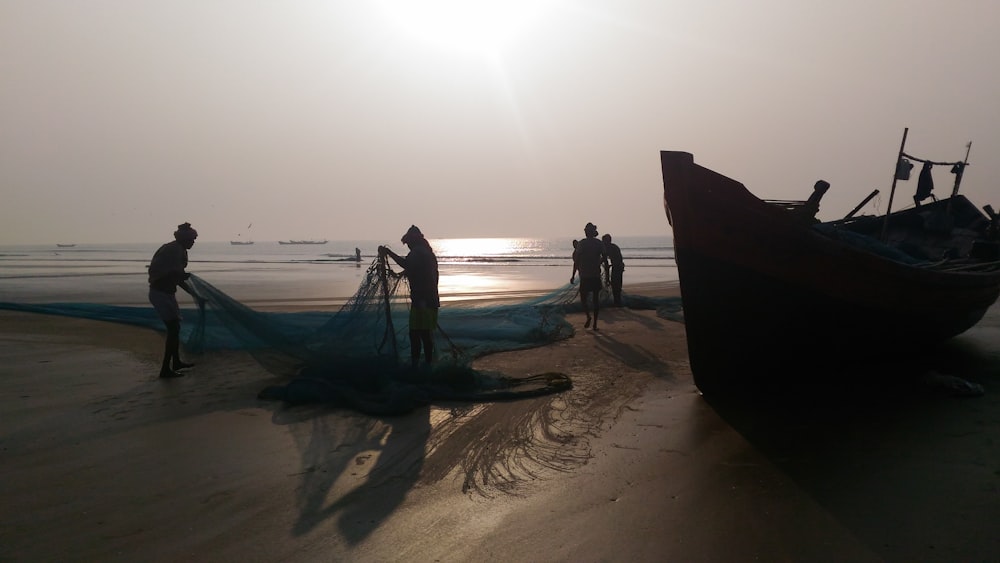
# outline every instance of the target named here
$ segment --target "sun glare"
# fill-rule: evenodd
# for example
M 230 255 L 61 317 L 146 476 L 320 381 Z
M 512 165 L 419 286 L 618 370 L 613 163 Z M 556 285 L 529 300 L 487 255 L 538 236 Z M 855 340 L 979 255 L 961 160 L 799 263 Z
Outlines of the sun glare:
M 448 258 L 463 257 L 467 258 L 499 256 L 515 254 L 521 249 L 534 243 L 534 239 L 500 238 L 467 238 L 463 239 L 442 239 L 432 241 L 432 246 L 439 258 Z
M 468 54 L 496 56 L 521 33 L 538 22 L 554 5 L 556 0 L 379 0 L 379 5 L 386 17 L 406 35 L 439 47 Z

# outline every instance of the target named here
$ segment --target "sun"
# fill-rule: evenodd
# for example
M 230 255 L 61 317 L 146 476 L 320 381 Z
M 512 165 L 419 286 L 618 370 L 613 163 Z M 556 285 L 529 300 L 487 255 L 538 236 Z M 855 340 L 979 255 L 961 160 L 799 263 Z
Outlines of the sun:
M 467 54 L 497 56 L 521 34 L 538 23 L 552 10 L 555 0 L 377 0 L 381 11 L 399 32 L 422 42 L 448 50 Z

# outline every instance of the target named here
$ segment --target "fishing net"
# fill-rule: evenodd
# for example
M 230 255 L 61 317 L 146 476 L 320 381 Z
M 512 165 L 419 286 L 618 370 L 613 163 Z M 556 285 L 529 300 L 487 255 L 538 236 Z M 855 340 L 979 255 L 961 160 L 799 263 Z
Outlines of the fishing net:
M 368 268 L 355 294 L 337 312 L 267 312 L 254 310 L 194 274 L 188 281 L 200 304 L 196 311 L 185 311 L 181 337 L 187 350 L 198 353 L 229 349 L 247 351 L 270 372 L 288 377 L 286 383 L 263 388 L 258 397 L 298 404 L 324 402 L 375 414 L 402 413 L 435 401 L 491 401 L 515 399 L 559 392 L 573 387 L 570 378 L 560 372 L 513 378 L 500 373 L 472 369 L 472 360 L 487 354 L 539 346 L 571 337 L 575 331 L 565 318 L 567 313 L 581 310 L 577 286 L 568 285 L 547 294 L 515 301 L 447 303 L 439 312 L 438 329 L 434 334 L 435 360 L 431 365 L 411 366 L 409 340 L 409 287 L 405 276 L 393 271 L 384 259 L 376 259 Z M 123 323 L 163 330 L 163 325 L 151 307 L 133 307 L 80 303 L 21 304 L 0 302 L 0 309 L 62 315 Z M 622 298 L 631 309 L 657 309 L 661 316 L 681 320 L 680 298 L 650 298 L 625 294 Z M 601 300 L 611 302 L 605 290 Z

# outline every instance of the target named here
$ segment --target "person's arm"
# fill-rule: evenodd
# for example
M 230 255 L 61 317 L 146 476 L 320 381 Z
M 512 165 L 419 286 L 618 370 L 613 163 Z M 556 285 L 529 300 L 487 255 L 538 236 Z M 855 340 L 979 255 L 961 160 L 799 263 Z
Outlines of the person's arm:
M 198 297 L 193 290 L 187 282 L 191 274 L 183 271 L 181 281 L 178 282 L 177 286 L 193 297 Z
M 399 266 L 405 270 L 407 267 L 407 262 L 406 258 L 400 256 L 386 246 L 378 246 L 378 252 L 382 255 L 388 256 L 394 260 Z
M 572 261 L 573 265 L 572 272 L 570 280 L 571 285 L 575 283 L 575 279 L 578 269 L 577 253 L 575 250 L 572 256 Z
M 177 285 L 192 297 L 195 301 L 200 310 L 205 308 L 207 300 L 196 292 L 189 284 L 187 281 L 190 277 L 191 273 L 183 272 L 183 278 Z

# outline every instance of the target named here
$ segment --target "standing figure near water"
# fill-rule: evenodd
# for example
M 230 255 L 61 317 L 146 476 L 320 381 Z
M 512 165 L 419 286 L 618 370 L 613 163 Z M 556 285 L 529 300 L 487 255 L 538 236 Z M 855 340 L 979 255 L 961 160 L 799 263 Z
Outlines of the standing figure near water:
M 419 364 L 422 346 L 426 363 L 430 364 L 433 359 L 433 332 L 437 327 L 438 315 L 440 304 L 438 288 L 439 274 L 437 259 L 428 241 L 416 226 L 411 226 L 401 239 L 402 243 L 407 245 L 410 250 L 406 257 L 401 257 L 386 246 L 378 246 L 379 256 L 389 256 L 403 269 L 409 283 L 411 304 L 409 320 L 409 332 L 412 366 L 416 368 Z
M 579 244 L 578 240 L 574 239 L 572 242 L 573 250 L 572 256 L 573 266 L 573 270 L 571 276 L 570 283 L 571 285 L 575 283 L 575 279 L 578 271 L 577 251 Z
M 623 280 L 624 263 L 620 247 L 612 242 L 612 236 L 609 234 L 604 234 L 602 238 L 605 247 L 606 259 L 604 263 L 605 277 L 612 291 L 614 307 L 622 307 L 621 297 Z
M 586 237 L 578 243 L 577 250 L 574 254 L 575 258 L 575 267 L 579 269 L 580 279 L 580 293 L 581 303 L 586 316 L 585 328 L 589 328 L 593 321 L 593 329 L 598 331 L 599 295 L 602 287 L 601 278 L 601 266 L 607 260 L 605 248 L 603 242 L 597 238 L 598 234 L 597 227 L 592 223 L 587 223 L 584 229 Z M 593 309 L 593 320 L 587 302 L 587 294 L 591 294 Z
M 190 275 L 185 270 L 188 263 L 188 251 L 194 244 L 199 233 L 189 223 L 182 223 L 174 233 L 174 241 L 164 244 L 156 251 L 148 267 L 149 300 L 166 327 L 167 335 L 159 378 L 173 378 L 183 376 L 178 370 L 191 368 L 194 364 L 184 362 L 179 358 L 181 314 L 176 297 L 176 287 L 180 287 L 195 298 L 201 307 L 203 302 L 200 297 L 196 296 L 186 282 Z

